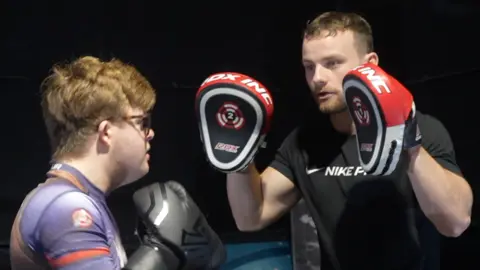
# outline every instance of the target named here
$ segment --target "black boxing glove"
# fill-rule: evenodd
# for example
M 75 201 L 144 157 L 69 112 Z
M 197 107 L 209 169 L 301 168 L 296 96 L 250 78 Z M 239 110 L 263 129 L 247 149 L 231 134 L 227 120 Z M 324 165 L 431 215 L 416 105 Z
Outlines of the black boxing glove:
M 269 92 L 261 83 L 250 77 L 239 73 L 227 72 L 210 75 L 203 83 L 197 92 L 195 107 L 201 138 L 208 162 L 219 171 L 228 173 L 242 171 L 252 162 L 259 149 L 263 144 L 270 125 L 274 110 L 273 100 Z
M 133 197 L 136 208 L 142 221 L 138 231 L 139 235 L 144 241 L 144 251 L 150 255 L 138 256 L 140 262 L 151 265 L 158 263 L 164 267 L 156 269 L 176 270 L 180 269 L 184 270 L 195 269 L 214 269 L 220 266 L 226 259 L 226 252 L 223 244 L 216 233 L 211 229 L 204 216 L 183 187 L 178 182 L 170 181 L 166 183 L 154 183 L 135 192 Z M 149 257 L 153 262 L 141 258 Z M 156 251 L 155 256 L 152 248 Z
M 122 270 L 174 270 L 179 269 L 180 261 L 178 257 L 166 246 L 160 243 L 148 243 L 148 241 L 144 241 L 147 242 L 143 244 L 130 256 L 126 265 Z

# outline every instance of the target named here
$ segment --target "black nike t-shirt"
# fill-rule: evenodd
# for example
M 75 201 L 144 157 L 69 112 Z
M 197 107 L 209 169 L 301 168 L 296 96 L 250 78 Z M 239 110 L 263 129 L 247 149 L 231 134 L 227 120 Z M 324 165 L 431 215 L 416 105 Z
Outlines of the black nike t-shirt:
M 359 164 L 355 136 L 324 136 L 333 129 L 314 127 L 310 124 L 296 129 L 285 139 L 270 166 L 292 180 L 301 191 L 304 198 L 308 198 L 310 202 L 309 211 L 316 220 L 322 257 L 322 270 L 333 270 L 332 261 L 337 260 L 342 270 L 360 269 L 419 270 L 439 269 L 439 235 L 432 223 L 428 220 L 420 209 L 406 172 L 407 160 L 403 159 L 396 170 L 389 176 L 381 177 L 366 175 Z M 444 168 L 461 175 L 461 171 L 456 163 L 454 149 L 449 133 L 440 121 L 433 117 L 417 112 L 417 119 L 422 135 L 422 146 Z

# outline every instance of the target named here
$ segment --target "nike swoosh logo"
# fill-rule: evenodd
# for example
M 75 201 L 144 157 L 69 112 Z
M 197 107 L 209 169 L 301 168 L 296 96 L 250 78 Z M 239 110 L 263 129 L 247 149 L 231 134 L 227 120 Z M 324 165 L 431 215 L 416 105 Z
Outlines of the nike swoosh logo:
M 312 174 L 316 172 L 324 169 L 324 167 L 320 168 L 311 168 L 313 169 L 306 168 L 306 172 L 308 175 Z

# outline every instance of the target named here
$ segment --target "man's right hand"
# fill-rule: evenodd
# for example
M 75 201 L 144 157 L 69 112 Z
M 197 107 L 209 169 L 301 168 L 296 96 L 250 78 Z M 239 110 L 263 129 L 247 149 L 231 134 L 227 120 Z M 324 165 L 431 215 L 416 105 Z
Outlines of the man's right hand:
M 213 74 L 205 80 L 198 91 L 195 104 L 201 139 L 209 162 L 216 170 L 228 173 L 242 171 L 252 162 L 264 140 L 269 128 L 274 109 L 272 97 L 267 89 L 259 82 L 252 78 L 242 74 L 231 72 Z
M 142 269 L 146 270 L 161 269 L 169 270 L 184 269 L 214 269 L 220 266 L 226 259 L 226 252 L 222 243 L 218 236 L 211 228 L 193 200 L 179 183 L 172 181 L 164 183 L 154 183 L 135 192 L 134 197 L 134 203 L 142 220 L 141 229 L 139 233 L 144 243 L 130 259 L 125 269 Z
M 273 111 L 273 100 L 268 90 L 259 82 L 252 78 L 238 73 L 226 72 L 211 75 L 202 84 L 197 93 L 196 102 L 196 110 L 201 138 L 208 161 L 216 170 L 227 173 L 227 188 L 228 198 L 237 227 L 242 231 L 255 231 L 264 228 L 279 218 L 292 207 L 299 200 L 299 194 L 292 181 L 273 168 L 269 168 L 260 174 L 253 163 L 254 158 L 258 151 L 269 129 Z

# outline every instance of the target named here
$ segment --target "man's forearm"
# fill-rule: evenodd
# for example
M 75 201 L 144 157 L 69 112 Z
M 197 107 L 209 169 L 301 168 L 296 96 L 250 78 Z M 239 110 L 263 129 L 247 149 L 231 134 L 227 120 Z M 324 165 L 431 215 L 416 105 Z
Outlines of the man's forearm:
M 427 151 L 421 147 L 413 151 L 410 151 L 410 164 L 408 170 L 408 175 L 420 206 L 425 215 L 435 224 L 440 233 L 446 236 L 457 237 L 469 226 L 470 222 L 471 209 L 473 201 L 473 195 L 469 184 L 461 177 L 445 169 L 441 166 L 429 155 Z
M 230 205 L 234 219 L 238 228 L 243 231 L 249 231 L 258 230 L 260 225 L 261 209 L 263 198 L 262 192 L 261 177 L 254 164 L 250 164 L 248 168 L 244 172 L 228 174 L 227 177 L 227 192 Z

